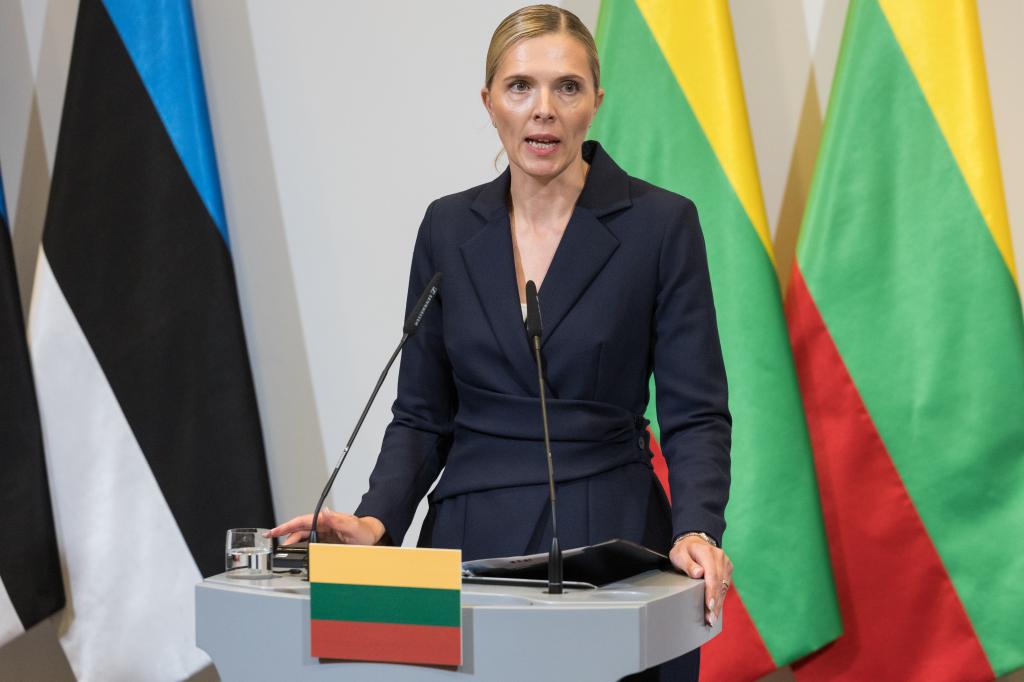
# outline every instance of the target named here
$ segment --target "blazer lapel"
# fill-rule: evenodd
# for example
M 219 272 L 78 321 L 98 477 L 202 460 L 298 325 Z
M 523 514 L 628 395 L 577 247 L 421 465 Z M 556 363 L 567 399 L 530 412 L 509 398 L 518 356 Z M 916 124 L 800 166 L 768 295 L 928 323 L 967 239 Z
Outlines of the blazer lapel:
M 543 327 L 542 348 L 546 345 L 560 323 L 586 290 L 619 246 L 619 241 L 587 208 L 577 205 L 546 274 L 538 295 L 542 316 Z
M 487 223 L 471 238 L 459 246 L 468 274 L 478 296 L 485 315 L 499 346 L 511 364 L 516 381 L 528 395 L 537 395 L 536 367 L 525 331 L 517 287 L 510 225 L 505 200 L 508 184 L 508 171 L 484 187 L 473 205 L 473 210 L 487 219 Z
M 580 298 L 619 246 L 619 240 L 605 225 L 601 219 L 610 214 L 629 207 L 631 203 L 629 192 L 629 176 L 617 166 L 597 142 L 589 141 L 583 145 L 583 157 L 591 165 L 583 190 L 539 292 L 544 330 L 542 346 L 546 345 L 559 324 Z

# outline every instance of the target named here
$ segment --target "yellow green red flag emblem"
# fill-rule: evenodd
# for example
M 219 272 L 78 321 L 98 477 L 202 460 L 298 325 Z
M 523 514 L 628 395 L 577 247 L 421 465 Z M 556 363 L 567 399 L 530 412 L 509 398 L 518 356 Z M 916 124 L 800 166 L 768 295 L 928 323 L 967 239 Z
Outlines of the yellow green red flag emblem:
M 311 655 L 322 658 L 456 666 L 461 665 L 461 552 L 457 550 L 321 544 L 310 545 Z

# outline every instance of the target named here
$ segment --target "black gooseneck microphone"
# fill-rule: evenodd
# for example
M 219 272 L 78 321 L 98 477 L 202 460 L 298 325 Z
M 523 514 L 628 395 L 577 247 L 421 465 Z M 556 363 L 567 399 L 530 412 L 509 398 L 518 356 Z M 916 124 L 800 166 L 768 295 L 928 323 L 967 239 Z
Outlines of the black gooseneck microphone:
M 318 517 L 324 502 L 338 474 L 374 400 L 397 356 L 411 336 L 416 333 L 428 308 L 438 293 L 442 279 L 442 272 L 436 272 L 424 289 L 409 314 L 404 324 L 402 338 L 386 364 L 348 440 L 331 475 L 320 496 L 313 513 L 309 543 L 317 543 L 316 527 Z
M 542 323 L 536 285 L 531 279 L 525 287 L 527 311 L 526 322 L 526 330 L 534 351 L 538 372 L 539 389 L 545 448 L 546 450 L 552 530 L 552 541 L 548 561 L 548 594 L 563 594 L 563 569 L 562 555 L 558 541 L 555 482 L 553 471 L 553 460 L 551 451 L 542 366 L 541 347 Z

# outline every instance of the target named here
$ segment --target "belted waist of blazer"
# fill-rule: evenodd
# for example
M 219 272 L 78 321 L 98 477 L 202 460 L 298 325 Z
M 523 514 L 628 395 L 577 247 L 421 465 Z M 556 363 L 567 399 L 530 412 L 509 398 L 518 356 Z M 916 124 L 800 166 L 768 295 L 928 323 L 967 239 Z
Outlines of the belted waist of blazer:
M 547 461 L 544 445 L 540 398 L 499 393 L 473 386 L 456 379 L 460 404 L 454 422 L 454 437 L 443 474 L 433 494 L 436 500 L 466 493 L 506 487 L 547 483 Z M 603 402 L 546 397 L 555 481 L 569 481 L 591 476 L 631 463 L 651 463 L 646 419 L 621 407 Z

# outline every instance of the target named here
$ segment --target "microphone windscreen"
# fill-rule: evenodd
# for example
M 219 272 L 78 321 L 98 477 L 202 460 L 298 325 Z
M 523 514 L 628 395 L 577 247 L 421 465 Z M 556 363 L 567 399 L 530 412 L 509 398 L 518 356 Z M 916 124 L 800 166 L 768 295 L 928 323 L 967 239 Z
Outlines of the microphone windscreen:
M 542 336 L 542 322 L 537 289 L 534 282 L 531 280 L 526 283 L 525 289 L 527 310 L 526 321 L 526 326 L 528 337 L 533 338 L 538 338 Z
M 403 329 L 404 333 L 411 336 L 416 332 L 424 316 L 431 303 L 438 293 L 442 279 L 442 272 L 437 272 L 433 276 L 424 289 L 410 312 L 405 322 Z

